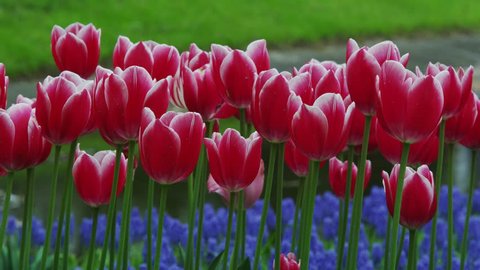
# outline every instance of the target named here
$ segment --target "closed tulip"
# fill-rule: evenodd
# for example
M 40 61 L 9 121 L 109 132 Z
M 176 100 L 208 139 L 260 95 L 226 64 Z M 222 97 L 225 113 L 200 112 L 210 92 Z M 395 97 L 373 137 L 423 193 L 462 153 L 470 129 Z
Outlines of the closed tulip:
M 284 254 L 281 254 L 280 257 L 280 270 L 299 270 L 300 268 L 300 262 L 298 262 L 297 263 L 295 254 L 291 253 L 288 253 L 286 257 Z
M 464 139 L 461 139 L 460 143 L 465 146 L 472 149 L 479 149 L 480 147 L 480 117 L 478 116 L 478 112 L 480 112 L 480 100 L 476 94 L 475 97 L 475 102 L 477 109 L 477 116 L 473 125 L 469 132 L 467 132 L 463 138 Z
M 451 143 L 457 142 L 465 137 L 470 131 L 473 127 L 476 120 L 478 114 L 477 109 L 477 102 L 478 98 L 474 92 L 469 92 L 469 98 L 462 108 L 458 113 L 446 120 L 445 133 L 445 141 Z
M 2 150 L 0 153 L 0 166 L 8 171 L 17 171 L 27 168 L 31 168 L 45 161 L 49 155 L 51 148 L 51 144 L 42 136 L 40 127 L 35 117 L 35 110 L 28 104 L 24 103 L 20 103 L 9 106 L 8 110 L 0 109 L 0 135 L 0 146 Z
M 159 81 L 155 83 L 148 72 L 143 67 L 133 66 L 123 70 L 116 68 L 113 73 L 100 70 L 97 73 L 101 76 L 97 84 L 95 95 L 95 110 L 97 119 L 97 125 L 102 136 L 106 141 L 112 144 L 124 144 L 131 140 L 137 140 L 142 116 L 142 112 L 145 107 L 150 108 L 157 118 L 167 111 L 169 100 L 169 92 L 168 94 L 169 81 L 165 79 Z
M 347 141 L 347 145 L 359 147 L 361 148 L 363 137 L 365 121 L 365 115 L 356 107 L 352 110 L 351 119 L 351 126 L 348 135 Z M 368 150 L 370 151 L 376 149 L 377 145 L 377 141 L 375 133 L 377 127 L 376 123 L 377 123 L 377 116 L 372 116 L 369 139 L 369 145 Z M 351 97 L 346 97 L 347 105 L 351 101 Z
M 343 162 L 335 157 L 329 160 L 329 180 L 330 186 L 333 192 L 337 197 L 341 198 L 345 198 L 347 180 L 348 160 Z M 353 198 L 358 169 L 356 165 L 352 162 L 352 174 L 351 183 L 350 198 Z M 367 187 L 371 176 L 371 164 L 370 160 L 367 160 L 365 170 L 364 189 Z
M 166 78 L 169 76 L 174 76 L 177 72 L 179 67 L 180 59 L 178 50 L 173 46 L 163 44 L 159 44 L 153 41 L 143 41 L 133 44 L 128 37 L 119 36 L 114 49 L 113 58 L 113 66 L 121 68 L 123 70 L 131 66 L 140 66 L 146 69 L 154 79 L 159 80 Z
M 207 151 L 207 155 L 212 176 L 220 187 L 224 188 L 229 192 L 234 192 L 242 190 L 251 184 L 257 175 L 260 167 L 261 159 L 261 148 L 262 140 L 257 132 L 252 133 L 249 138 L 243 138 L 238 131 L 228 128 L 222 136 L 220 133 L 214 133 L 211 140 L 209 137 L 204 140 Z
M 6 76 L 6 71 L 5 67 L 3 63 L 0 63 L 0 109 L 4 109 L 6 108 L 7 100 L 7 93 L 9 81 L 9 78 L 10 77 Z
M 383 64 L 382 69 L 378 82 L 379 95 L 378 118 L 379 122 L 385 130 L 392 136 L 402 142 L 415 143 L 428 138 L 436 129 L 440 121 L 442 113 L 444 101 L 440 83 L 431 75 L 417 77 L 414 73 L 404 68 L 404 66 L 398 62 L 394 61 L 387 61 Z
M 72 168 L 73 180 L 79 196 L 86 204 L 92 207 L 98 207 L 109 203 L 114 178 L 115 156 L 115 151 L 99 151 L 92 156 L 83 151 L 79 151 L 76 155 L 75 161 Z M 120 161 L 118 184 L 116 195 L 118 196 L 123 190 L 125 184 L 126 170 L 126 159 L 122 153 Z
M 408 166 L 405 173 L 405 174 L 400 215 L 400 224 L 409 229 L 417 229 L 421 227 L 432 219 L 436 211 L 437 203 L 437 195 L 435 194 L 433 173 L 429 169 L 427 165 L 421 165 L 416 171 Z M 391 216 L 392 214 L 396 195 L 398 175 L 401 166 L 398 164 L 394 166 L 390 175 L 384 171 L 382 173 L 384 187 L 386 195 L 386 203 Z
M 65 144 L 73 141 L 85 132 L 90 121 L 93 103 L 92 98 L 90 94 L 94 85 L 93 81 L 83 79 L 76 74 L 69 71 L 64 71 L 57 77 L 53 78 L 49 76 L 42 83 L 37 83 L 36 117 L 40 126 L 41 126 L 43 135 L 53 144 Z
M 354 39 L 350 39 L 347 44 L 347 48 L 346 57 L 347 61 L 346 66 L 346 78 L 348 89 L 352 99 L 355 103 L 357 108 L 365 115 L 375 115 L 378 101 L 376 87 L 376 78 L 380 73 L 382 64 L 388 60 L 396 61 L 406 66 L 409 59 L 409 53 L 401 56 L 398 48 L 392 41 L 386 41 L 376 44 L 370 48 L 366 47 L 360 48 Z
M 253 182 L 244 189 L 244 207 L 249 208 L 254 205 L 254 204 L 260 197 L 262 193 L 264 184 L 264 163 L 262 159 L 258 173 Z M 207 184 L 209 192 L 213 192 L 219 194 L 224 200 L 227 205 L 229 205 L 230 199 L 230 192 L 223 188 L 218 185 L 211 174 L 208 179 Z
M 292 140 L 298 149 L 304 153 L 309 159 L 321 161 L 329 159 L 336 155 L 344 148 L 349 128 L 351 123 L 350 118 L 354 105 L 345 106 L 344 102 L 339 94 L 328 93 L 317 98 L 313 106 L 303 104 L 295 114 L 292 121 L 291 128 L 291 136 Z
M 70 25 L 64 29 L 56 25 L 53 27 L 51 35 L 51 49 L 56 65 L 60 71 L 65 71 L 67 70 L 76 73 L 82 77 L 86 78 L 93 74 L 98 64 L 100 53 L 100 41 L 101 29 L 97 30 L 93 24 L 84 25 L 78 22 Z
M 143 113 L 142 120 L 142 127 L 140 133 L 139 147 L 141 164 L 147 174 L 155 181 L 161 184 L 173 184 L 185 179 L 189 175 L 191 174 L 198 160 L 204 134 L 204 126 L 200 114 L 189 112 L 185 113 L 167 112 L 158 119 L 150 108 L 146 108 Z
M 308 157 L 303 154 L 295 145 L 292 140 L 290 140 L 285 143 L 285 162 L 286 164 L 294 174 L 300 177 L 304 177 L 307 176 L 309 167 L 309 161 Z

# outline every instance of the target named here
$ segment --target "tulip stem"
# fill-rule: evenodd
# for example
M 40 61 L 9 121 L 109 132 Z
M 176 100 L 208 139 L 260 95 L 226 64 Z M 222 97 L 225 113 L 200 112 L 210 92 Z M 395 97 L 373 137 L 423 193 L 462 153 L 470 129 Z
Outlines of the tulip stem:
M 277 160 L 277 167 L 276 196 L 276 224 L 275 247 L 275 269 L 280 269 L 280 259 L 282 236 L 282 203 L 283 195 L 284 157 L 284 143 L 280 143 L 278 147 Z
M 439 144 L 438 157 L 436 165 L 436 171 L 435 176 L 436 182 L 434 183 L 435 187 L 435 193 L 440 195 L 440 190 L 442 178 L 443 168 L 444 151 L 445 131 L 446 120 L 442 119 L 440 123 L 439 130 Z M 429 270 L 434 270 L 436 265 L 435 255 L 436 241 L 436 232 L 438 216 L 438 206 L 437 211 L 433 218 L 432 223 L 430 235 L 430 243 L 429 266 Z M 437 198 L 437 206 L 439 205 L 440 197 L 439 195 Z
M 243 218 L 242 213 L 244 204 L 245 194 L 244 190 L 242 190 L 238 192 L 237 201 L 237 216 L 236 214 L 237 220 L 236 231 L 235 236 L 234 249 L 232 253 L 230 266 L 230 270 L 233 270 L 237 268 L 238 259 L 238 255 L 241 244 L 242 232 L 243 221 L 242 220 Z
M 390 248 L 389 269 L 397 269 L 396 266 L 395 256 L 396 256 L 398 237 L 398 230 L 400 219 L 401 206 L 404 182 L 404 179 L 410 146 L 410 144 L 403 142 L 402 153 L 400 167 L 397 181 L 397 185 L 394 204 L 394 208 L 392 224 L 392 228 L 390 232 L 391 247 Z
M 409 242 L 409 249 L 408 260 L 407 269 L 410 270 L 415 270 L 416 268 L 416 258 L 417 254 L 416 247 L 416 240 L 417 236 L 416 231 L 415 229 L 411 229 L 409 233 L 410 233 Z
M 73 140 L 70 145 L 70 146 L 66 172 L 64 194 L 63 200 L 62 202 L 60 215 L 58 221 L 56 240 L 54 261 L 54 265 L 53 269 L 59 269 L 58 265 L 60 257 L 60 251 L 62 240 L 63 223 L 65 219 L 65 237 L 63 245 L 64 247 L 64 256 L 63 260 L 64 262 L 63 266 L 65 270 L 68 265 L 68 240 L 70 225 L 70 219 L 71 193 L 73 193 L 72 171 L 71 171 L 73 163 L 75 151 L 77 144 L 77 139 Z
M 13 185 L 14 172 L 9 172 L 8 174 L 6 190 L 5 199 L 2 211 L 2 221 L 0 229 L 0 246 L 3 247 L 3 244 L 8 217 L 10 201 Z
M 471 153 L 470 179 L 468 195 L 467 209 L 464 227 L 461 248 L 461 256 L 460 269 L 464 269 L 467 252 L 468 234 L 470 218 L 471 213 L 472 209 L 473 199 L 473 192 L 475 188 L 475 178 L 476 168 L 477 152 L 474 150 L 472 150 Z
M 149 179 L 148 185 L 147 204 L 147 260 L 147 269 L 150 270 L 152 269 L 152 211 L 154 199 L 155 183 L 152 179 Z
M 116 147 L 116 154 L 113 183 L 110 195 L 110 199 L 108 211 L 107 216 L 107 220 L 105 236 L 104 238 L 102 252 L 100 262 L 100 267 L 99 269 L 103 270 L 105 265 L 106 257 L 110 241 L 110 236 L 115 234 L 112 234 L 112 228 L 115 228 L 116 218 L 115 220 L 116 206 L 116 198 L 117 200 L 116 192 L 118 188 L 118 184 L 120 167 L 120 163 L 122 154 L 123 146 L 118 144 Z M 112 258 L 114 254 L 114 249 L 111 253 Z
M 167 192 L 169 186 L 167 185 L 160 184 L 160 203 L 158 217 L 158 222 L 157 235 L 155 251 L 155 258 L 154 269 L 159 269 L 160 267 L 160 261 L 162 245 L 163 228 L 165 211 L 167 198 L 168 193 Z
M 61 148 L 61 145 L 55 145 L 54 161 L 53 174 L 52 184 L 50 189 L 52 193 L 50 196 L 49 209 L 47 222 L 46 233 L 45 241 L 43 247 L 41 265 L 40 269 L 45 270 L 46 266 L 47 256 L 49 251 L 51 238 L 51 234 L 53 223 L 54 217 L 56 196 L 58 179 L 59 171 L 59 160 Z
M 299 214 L 302 206 L 304 190 L 305 186 L 305 180 L 302 176 L 299 181 L 299 184 L 297 192 L 296 201 L 296 206 L 294 216 L 294 220 L 292 232 L 291 249 L 291 251 L 295 253 L 297 239 L 298 233 L 298 224 Z
M 263 201 L 262 213 L 260 221 L 260 225 L 257 236 L 257 240 L 254 259 L 253 268 L 251 269 L 258 269 L 258 267 L 261 255 L 265 225 L 268 212 L 269 205 L 272 188 L 274 169 L 277 153 L 278 148 L 276 143 L 270 143 L 269 159 L 268 163 L 267 172 L 265 180 L 265 193 Z
M 223 256 L 223 270 L 227 269 L 228 258 L 229 252 L 230 243 L 232 228 L 233 213 L 235 202 L 236 197 L 236 193 L 234 192 L 230 192 L 230 199 L 228 215 L 227 231 L 226 235 L 225 246 Z
M 404 227 L 402 227 L 402 231 L 401 231 L 399 247 L 396 256 L 396 264 L 398 267 L 400 259 L 404 243 L 406 232 L 406 228 Z
M 247 137 L 247 131 L 246 114 L 246 109 L 242 108 L 239 109 L 240 117 L 240 134 L 245 137 Z
M 447 173 L 448 195 L 448 240 L 447 263 L 447 270 L 451 270 L 453 261 L 453 234 L 454 236 L 453 227 L 453 167 L 452 169 L 454 154 L 454 143 L 448 143 L 446 148 L 447 154 L 447 163 L 446 167 Z
M 87 270 L 92 270 L 93 268 L 94 255 L 96 238 L 96 234 L 98 221 L 99 207 L 95 207 L 91 210 L 93 210 L 92 227 L 90 242 L 88 258 L 87 266 Z
M 34 168 L 27 168 L 27 180 L 26 199 L 25 203 L 23 224 L 22 243 L 21 251 L 20 256 L 20 269 L 24 269 L 29 268 L 28 264 L 30 259 L 30 248 L 32 225 L 33 202 L 34 182 Z
M 365 120 L 362 145 L 361 154 L 355 187 L 354 192 L 353 205 L 352 216 L 348 249 L 347 269 L 352 270 L 357 268 L 357 263 L 358 245 L 360 229 L 361 218 L 363 205 L 363 192 L 365 179 L 366 159 L 367 161 L 368 148 L 370 133 L 370 129 L 372 122 L 372 115 L 365 115 Z
M 135 158 L 135 152 L 136 142 L 132 140 L 133 141 L 129 141 L 128 147 L 128 151 L 129 155 L 127 162 L 127 170 L 126 185 L 124 195 L 124 199 L 122 207 L 122 214 L 120 238 L 119 250 L 117 260 L 117 269 L 119 269 L 123 266 L 125 261 L 128 261 L 128 250 L 127 246 L 129 241 L 129 229 L 131 205 L 131 199 L 133 190 L 134 170 L 133 166 Z
M 188 186 L 192 188 L 195 190 L 191 193 L 193 194 L 192 199 L 189 203 L 188 231 L 187 250 L 184 265 L 186 270 L 190 270 L 192 266 L 193 260 L 193 236 L 195 221 L 196 204 L 197 190 L 197 186 L 199 186 L 194 183 L 194 178 L 193 174 L 190 174 L 187 181 L 192 183 L 193 184 Z
M 353 160 L 354 156 L 354 148 L 351 144 L 348 147 L 347 159 L 348 161 L 347 174 L 347 179 L 345 191 L 344 200 L 340 200 L 340 211 L 339 220 L 340 218 L 339 227 L 339 236 L 337 246 L 338 249 L 337 254 L 338 254 L 337 259 L 337 270 L 342 269 L 344 249 L 345 243 L 346 230 L 348 219 L 351 189 Z
M 390 241 L 391 237 L 389 232 L 390 232 L 392 225 L 392 219 L 389 214 L 388 216 L 387 214 L 387 225 L 386 236 L 385 249 L 385 253 L 383 261 L 384 266 L 384 270 L 388 270 L 388 261 L 389 255 Z

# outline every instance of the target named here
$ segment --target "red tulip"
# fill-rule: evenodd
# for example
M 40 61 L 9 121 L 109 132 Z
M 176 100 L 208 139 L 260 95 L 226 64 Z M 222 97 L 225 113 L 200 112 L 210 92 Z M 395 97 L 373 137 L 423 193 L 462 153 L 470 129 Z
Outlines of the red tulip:
M 466 136 L 470 131 L 473 127 L 476 120 L 478 114 L 477 109 L 476 102 L 478 98 L 474 92 L 470 91 L 469 98 L 460 111 L 453 116 L 446 120 L 445 133 L 445 141 L 451 143 L 457 142 Z
M 464 139 L 461 139 L 460 143 L 465 146 L 472 149 L 476 149 L 480 148 L 480 118 L 477 114 L 477 116 L 473 125 L 469 132 L 467 132 L 463 138 Z M 480 100 L 477 95 L 473 95 L 475 96 L 475 101 L 477 109 L 477 113 L 479 112 L 480 112 Z
M 438 126 L 442 113 L 444 100 L 440 84 L 435 78 L 430 75 L 418 77 L 413 73 L 404 68 L 399 62 L 393 61 L 386 61 L 383 66 L 378 83 L 379 94 L 378 119 L 383 128 L 391 135 L 402 142 L 414 143 L 428 138 Z
M 249 208 L 259 199 L 261 195 L 263 190 L 264 180 L 264 163 L 262 159 L 259 169 L 258 173 L 253 182 L 244 189 L 244 207 Z M 223 188 L 218 185 L 211 174 L 208 179 L 207 184 L 209 192 L 213 192 L 219 194 L 224 200 L 227 205 L 229 205 L 230 199 L 230 192 Z
M 408 166 L 405 173 L 405 174 L 400 215 L 400 224 L 409 229 L 418 229 L 430 221 L 436 212 L 437 202 L 437 195 L 435 194 L 433 173 L 429 169 L 427 165 L 422 165 L 416 171 Z M 382 173 L 384 187 L 386 194 L 386 203 L 391 216 L 393 214 L 393 210 L 397 187 L 397 180 L 400 168 L 399 163 L 393 167 L 390 177 L 384 170 Z
M 347 141 L 347 145 L 354 146 L 361 146 L 363 142 L 363 137 L 365 121 L 365 115 L 356 107 L 352 110 L 351 119 L 351 126 L 348 135 Z M 375 133 L 377 120 L 377 116 L 372 116 L 370 130 L 368 151 L 374 150 L 377 146 L 377 141 Z M 346 97 L 346 103 L 349 104 L 351 103 L 351 97 Z
M 97 84 L 95 99 L 95 108 L 97 120 L 97 125 L 102 136 L 106 141 L 112 144 L 124 144 L 131 140 L 137 140 L 144 107 L 150 108 L 154 113 L 156 117 L 160 117 L 168 109 L 169 97 L 168 88 L 169 82 L 166 78 L 155 83 L 149 74 L 143 67 L 133 66 L 122 71 L 119 67 L 115 69 L 114 73 L 103 72 L 100 68 L 98 71 L 100 78 Z
M 51 144 L 42 136 L 40 127 L 35 118 L 35 110 L 28 104 L 20 103 L 10 106 L 9 110 L 0 109 L 0 135 L 0 147 L 3 151 L 0 151 L 0 167 L 8 171 L 16 171 L 36 166 L 46 160 L 51 150 Z
M 286 142 L 285 147 L 285 162 L 286 164 L 294 174 L 300 177 L 304 177 L 307 176 L 309 167 L 309 159 L 297 148 L 293 142 L 293 141 L 290 140 Z
M 93 74 L 98 64 L 100 53 L 100 41 L 101 29 L 97 30 L 93 24 L 84 25 L 78 22 L 70 25 L 64 29 L 56 25 L 53 27 L 51 35 L 51 50 L 56 64 L 59 70 L 62 71 L 68 70 L 76 73 L 82 77 L 86 78 Z
M 343 162 L 335 157 L 329 160 L 329 180 L 332 190 L 336 196 L 340 198 L 344 198 L 345 196 L 347 180 L 348 160 Z M 352 164 L 352 174 L 351 183 L 350 198 L 353 198 L 354 194 L 358 168 L 353 162 Z M 364 189 L 367 187 L 371 176 L 371 163 L 368 159 L 366 162 L 365 172 Z
M 407 65 L 409 58 L 409 53 L 401 56 L 399 50 L 395 44 L 390 41 L 386 41 L 376 44 L 370 48 L 367 47 L 359 48 L 358 44 L 352 39 L 348 40 L 346 57 L 347 61 L 346 68 L 346 78 L 348 89 L 352 99 L 355 103 L 357 108 L 366 115 L 375 115 L 377 104 L 376 78 L 380 73 L 382 64 L 388 60 L 400 62 L 403 66 Z
M 354 103 L 347 107 L 339 94 L 328 93 L 319 97 L 312 106 L 303 104 L 295 114 L 292 121 L 291 132 L 291 136 L 292 140 L 298 149 L 309 158 L 315 160 L 323 161 L 331 158 L 340 152 L 346 144 L 346 140 L 351 121 L 350 120 L 351 113 L 354 107 Z
M 6 108 L 7 100 L 7 91 L 9 82 L 9 78 L 10 77 L 6 76 L 6 71 L 5 67 L 3 63 L 0 63 L 0 109 L 4 109 Z
M 90 121 L 92 108 L 93 99 L 90 95 L 94 86 L 93 81 L 83 79 L 76 74 L 69 71 L 64 71 L 57 77 L 53 78 L 49 76 L 42 83 L 37 83 L 36 116 L 39 124 L 42 128 L 43 135 L 51 142 L 55 144 L 65 144 L 73 141 L 85 132 Z
M 108 204 L 110 199 L 112 187 L 114 179 L 115 155 L 115 151 L 108 151 L 99 151 L 92 156 L 83 151 L 79 151 L 76 156 L 72 171 L 74 182 L 78 193 L 81 199 L 88 205 L 92 207 L 97 207 Z M 121 156 L 117 191 L 116 193 L 117 197 L 122 191 L 125 185 L 126 169 L 126 160 L 123 154 Z
M 412 144 L 410 147 L 407 164 L 412 165 L 430 164 L 437 160 L 438 153 L 439 139 L 436 131 L 427 138 L 418 142 Z M 402 143 L 393 137 L 388 134 L 380 125 L 377 125 L 376 131 L 376 135 L 378 146 L 380 152 L 386 160 L 393 164 L 400 163 L 401 159 Z
M 286 257 L 284 254 L 280 254 L 280 270 L 299 270 L 300 268 L 300 262 L 298 262 L 297 263 L 295 254 L 292 253 L 288 253 Z M 273 268 L 274 266 L 276 264 L 273 264 Z
M 133 44 L 127 37 L 119 36 L 114 49 L 113 58 L 113 66 L 125 69 L 131 66 L 140 66 L 144 68 L 149 72 L 151 76 L 157 80 L 163 79 L 169 76 L 174 76 L 177 72 L 179 67 L 180 59 L 178 50 L 173 46 L 158 43 L 151 41 L 140 42 Z
M 189 112 L 185 113 L 167 112 L 158 119 L 150 109 L 146 108 L 143 113 L 139 144 L 140 158 L 142 166 L 147 174 L 155 181 L 161 184 L 173 184 L 182 180 L 192 173 L 198 159 L 204 134 L 204 126 L 200 114 Z
M 229 192 L 234 192 L 242 190 L 251 184 L 257 175 L 260 167 L 261 155 L 261 148 L 262 140 L 256 131 L 247 138 L 243 138 L 238 131 L 228 128 L 222 136 L 220 133 L 214 133 L 212 139 L 204 138 L 211 174 L 219 186 L 225 189 Z

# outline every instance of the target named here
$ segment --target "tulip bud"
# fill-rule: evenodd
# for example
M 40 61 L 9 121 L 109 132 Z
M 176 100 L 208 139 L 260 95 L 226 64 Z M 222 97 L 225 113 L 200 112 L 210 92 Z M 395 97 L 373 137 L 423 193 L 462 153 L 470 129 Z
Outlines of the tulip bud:
M 345 198 L 347 180 L 348 160 L 343 162 L 335 157 L 329 160 L 329 180 L 332 190 L 337 197 L 341 198 Z M 353 198 L 358 169 L 356 165 L 352 162 L 352 174 L 351 183 L 350 198 Z M 371 175 L 371 162 L 368 160 L 366 160 L 365 175 L 364 185 L 363 189 L 367 188 Z
M 280 270 L 299 270 L 300 268 L 300 262 L 297 263 L 295 254 L 291 253 L 288 253 L 286 257 L 284 254 L 280 254 Z M 274 268 L 275 264 L 275 262 L 273 265 Z

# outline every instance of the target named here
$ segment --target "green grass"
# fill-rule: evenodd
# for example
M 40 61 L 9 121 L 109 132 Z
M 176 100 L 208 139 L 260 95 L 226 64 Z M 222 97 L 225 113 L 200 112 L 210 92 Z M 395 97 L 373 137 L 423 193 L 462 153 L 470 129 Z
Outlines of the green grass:
M 72 0 L 3 0 L 0 4 L 0 62 L 6 63 L 9 75 L 31 77 L 55 72 L 50 51 L 50 31 L 54 24 L 65 26 L 76 20 L 85 23 L 92 22 L 102 30 L 102 64 L 107 65 L 111 63 L 111 54 L 118 35 L 126 35 L 134 41 L 148 39 L 177 46 L 181 50 L 185 50 L 191 42 L 196 42 L 201 47 L 208 50 L 210 43 L 219 43 L 242 48 L 253 39 L 264 38 L 269 42 L 269 47 L 281 47 L 302 44 L 320 43 L 325 40 L 372 36 L 389 37 L 393 35 L 423 32 L 441 32 L 459 30 L 474 30 L 480 26 L 480 1 L 413 0 L 397 1 L 315 0 L 293 1 L 280 0 L 206 1 L 207 0 L 187 1 L 107 0 L 103 1 L 89 0 L 76 1 Z

